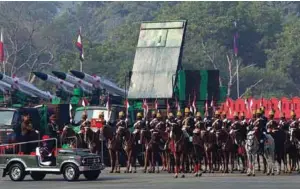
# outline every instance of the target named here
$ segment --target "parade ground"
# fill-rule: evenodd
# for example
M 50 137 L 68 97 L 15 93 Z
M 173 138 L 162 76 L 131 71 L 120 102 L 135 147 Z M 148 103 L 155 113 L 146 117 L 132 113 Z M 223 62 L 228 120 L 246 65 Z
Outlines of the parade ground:
M 9 189 L 13 188 L 28 189 L 51 189 L 55 188 L 64 189 L 97 189 L 101 188 L 118 189 L 194 189 L 249 189 L 299 189 L 300 183 L 300 175 L 296 174 L 275 176 L 266 176 L 259 173 L 254 177 L 248 177 L 239 173 L 229 174 L 213 173 L 215 174 L 205 174 L 201 177 L 195 177 L 188 173 L 185 178 L 179 178 L 175 179 L 172 174 L 162 173 L 156 174 L 146 174 L 139 172 L 135 174 L 127 174 L 123 173 L 117 174 L 118 173 L 111 174 L 104 170 L 97 181 L 87 181 L 81 176 L 79 181 L 75 182 L 66 182 L 61 175 L 47 175 L 43 181 L 33 181 L 30 176 L 26 176 L 25 180 L 21 182 L 14 182 L 10 181 L 9 177 L 1 178 L 0 183 L 1 189 Z

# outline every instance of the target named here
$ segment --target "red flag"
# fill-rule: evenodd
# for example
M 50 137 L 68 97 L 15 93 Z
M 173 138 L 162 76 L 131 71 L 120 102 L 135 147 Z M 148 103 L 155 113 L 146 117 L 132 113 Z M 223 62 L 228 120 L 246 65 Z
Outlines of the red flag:
M 0 44 L 0 61 L 3 62 L 4 60 L 4 45 L 3 34 L 1 30 Z
M 144 116 L 144 118 L 147 117 L 148 111 L 148 105 L 146 99 L 144 99 L 143 102 Z
M 128 99 L 125 100 L 125 102 L 126 112 L 127 118 L 129 114 L 128 110 L 130 106 L 129 103 Z

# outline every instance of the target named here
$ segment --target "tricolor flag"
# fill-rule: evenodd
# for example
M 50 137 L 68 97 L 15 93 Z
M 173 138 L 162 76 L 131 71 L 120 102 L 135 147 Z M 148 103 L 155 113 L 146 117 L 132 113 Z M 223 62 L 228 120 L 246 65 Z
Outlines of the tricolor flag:
M 0 44 L 0 62 L 4 62 L 4 45 L 3 34 L 1 30 Z
M 84 53 L 82 41 L 81 30 L 81 28 L 80 28 L 76 44 L 76 46 L 80 52 L 79 60 L 80 59 L 82 62 L 84 59 Z

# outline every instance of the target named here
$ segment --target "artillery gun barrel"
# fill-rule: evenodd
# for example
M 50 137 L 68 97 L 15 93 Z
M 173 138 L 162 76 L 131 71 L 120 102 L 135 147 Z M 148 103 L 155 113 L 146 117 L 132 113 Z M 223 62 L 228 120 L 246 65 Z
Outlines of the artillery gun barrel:
M 30 83 L 27 82 L 23 80 L 21 80 L 17 77 L 11 77 L 6 75 L 2 73 L 0 73 L 0 79 L 1 81 L 9 84 L 14 88 L 18 90 L 23 93 L 33 97 L 38 97 L 42 99 L 49 100 L 55 97 L 48 92 L 43 91 L 39 89 Z
M 126 91 L 123 89 L 119 87 L 114 83 L 108 80 L 98 76 L 94 75 L 92 76 L 86 73 L 74 70 L 69 71 L 76 77 L 84 80 L 88 82 L 93 84 L 95 87 L 100 88 L 106 89 L 109 92 L 113 94 L 115 94 L 121 96 L 126 96 Z
M 69 74 L 63 73 L 65 72 L 52 71 L 53 74 L 58 78 L 64 80 L 73 84 L 76 86 L 80 87 L 83 91 L 89 94 L 92 94 L 93 89 L 93 85 L 90 83 L 72 76 Z
M 66 92 L 70 94 L 73 94 L 73 90 L 75 87 L 75 85 L 71 83 L 61 79 L 48 74 L 47 74 L 40 72 L 33 72 L 34 76 L 35 75 L 42 80 L 53 84 L 60 88 Z

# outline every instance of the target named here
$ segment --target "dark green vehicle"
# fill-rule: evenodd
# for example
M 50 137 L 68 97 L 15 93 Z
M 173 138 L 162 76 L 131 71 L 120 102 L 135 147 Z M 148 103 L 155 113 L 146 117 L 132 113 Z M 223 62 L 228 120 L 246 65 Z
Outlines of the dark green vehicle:
M 101 157 L 97 155 L 89 153 L 89 151 L 84 149 L 60 149 L 54 148 L 53 152 L 46 157 L 41 158 L 40 151 L 40 147 L 36 147 L 36 152 L 33 152 L 29 155 L 25 155 L 19 152 L 12 154 L 0 154 L 0 168 L 3 169 L 3 173 L 2 177 L 9 176 L 12 181 L 22 181 L 26 175 L 30 175 L 32 179 L 37 181 L 45 179 L 46 174 L 52 174 L 63 175 L 66 181 L 77 181 L 79 177 L 82 173 L 87 180 L 96 180 L 99 176 L 104 167 L 102 163 Z M 23 143 L 14 144 L 17 152 L 17 145 L 25 145 L 31 143 L 38 143 L 45 142 L 45 140 L 41 141 L 34 141 Z M 49 140 L 57 140 L 55 139 L 46 139 Z M 4 145 L 0 146 L 0 147 L 4 147 Z

